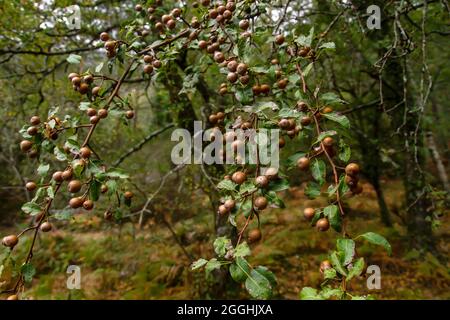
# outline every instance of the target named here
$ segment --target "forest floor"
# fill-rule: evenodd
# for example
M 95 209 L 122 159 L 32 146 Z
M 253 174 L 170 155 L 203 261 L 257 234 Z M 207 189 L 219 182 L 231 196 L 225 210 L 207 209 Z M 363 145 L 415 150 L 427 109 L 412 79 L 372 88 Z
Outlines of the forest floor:
M 120 228 L 92 215 L 76 216 L 75 221 L 40 238 L 37 245 L 34 261 L 37 271 L 33 284 L 25 293 L 31 299 L 193 299 L 210 297 L 203 291 L 208 281 L 202 271 L 191 271 L 189 267 L 190 262 L 165 226 L 149 221 L 142 230 L 138 230 L 129 223 Z M 365 183 L 363 194 L 348 200 L 349 219 L 348 230 L 351 235 L 371 231 L 380 233 L 391 242 L 393 250 L 392 256 L 388 256 L 382 248 L 358 241 L 358 254 L 366 257 L 369 265 L 378 264 L 381 269 L 381 289 L 369 291 L 366 287 L 366 279 L 362 277 L 353 280 L 350 290 L 360 294 L 371 294 L 377 299 L 450 299 L 450 283 L 449 266 L 441 263 L 431 253 L 421 257 L 417 251 L 409 250 L 404 227 L 399 223 L 400 219 L 394 216 L 394 227 L 387 229 L 380 222 L 375 194 L 369 185 Z M 301 214 L 304 207 L 323 205 L 321 200 L 309 201 L 300 189 L 292 189 L 284 195 L 287 209 L 269 209 L 261 215 L 263 238 L 260 243 L 251 246 L 253 253 L 249 263 L 264 265 L 274 272 L 279 280 L 274 299 L 297 299 L 303 286 L 319 287 L 322 279 L 318 269 L 321 260 L 326 259 L 327 251 L 334 248 L 337 234 L 333 231 L 321 233 L 310 227 Z M 211 215 L 195 214 L 190 219 L 173 222 L 174 229 L 186 249 L 196 259 L 213 257 L 211 229 L 213 230 Z M 384 187 L 386 198 L 391 210 L 395 212 L 401 205 L 401 183 L 390 181 Z M 443 257 L 448 257 L 450 234 L 447 221 L 443 221 L 442 225 L 435 233 L 439 249 Z M 78 265 L 81 269 L 81 290 L 67 290 L 66 285 L 68 265 Z M 241 289 L 239 298 L 248 298 L 245 291 Z M 203 207 L 210 211 L 209 206 L 205 200 Z M 228 298 L 237 298 L 231 293 Z

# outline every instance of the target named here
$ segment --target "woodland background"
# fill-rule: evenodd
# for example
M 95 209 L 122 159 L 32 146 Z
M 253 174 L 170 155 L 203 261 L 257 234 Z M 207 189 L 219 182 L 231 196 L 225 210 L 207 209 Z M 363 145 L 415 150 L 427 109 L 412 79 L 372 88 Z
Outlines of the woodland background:
M 277 11 L 272 14 L 274 25 L 293 25 L 305 34 L 313 25 L 317 33 L 327 32 L 327 37 L 336 44 L 335 54 L 320 60 L 312 74 L 315 82 L 336 92 L 348 103 L 339 110 L 350 118 L 352 158 L 362 165 L 363 193 L 347 202 L 354 230 L 375 231 L 385 236 L 392 244 L 394 254 L 390 257 L 368 245 L 362 248 L 371 263 L 380 265 L 382 272 L 382 289 L 370 293 L 380 299 L 449 299 L 450 278 L 448 261 L 449 241 L 448 207 L 450 143 L 449 89 L 449 3 L 445 0 L 429 1 L 326 1 L 322 0 L 302 1 L 271 1 Z M 190 271 L 189 266 L 193 260 L 213 254 L 211 242 L 220 226 L 215 217 L 215 191 L 211 183 L 219 180 L 196 164 L 175 171 L 170 159 L 170 129 L 203 117 L 204 108 L 220 105 L 222 101 L 215 87 L 207 87 L 206 83 L 220 83 L 213 69 L 200 75 L 200 81 L 191 77 L 197 52 L 189 52 L 180 63 L 166 69 L 164 77 L 153 83 L 137 75 L 124 85 L 137 115 L 127 127 L 112 118 L 98 129 L 92 145 L 106 162 L 126 169 L 131 175 L 130 183 L 136 196 L 132 208 L 136 213 L 116 223 L 102 219 L 107 203 L 99 204 L 93 212 L 61 217 L 52 233 L 40 238 L 34 260 L 38 273 L 28 294 L 37 299 L 156 299 L 249 297 L 234 286 L 218 286 L 214 278 Z M 135 1 L 80 0 L 76 1 L 0 1 L 0 92 L 2 105 L 0 109 L 0 234 L 4 235 L 27 226 L 31 221 L 19 209 L 31 196 L 23 186 L 35 174 L 36 160 L 30 160 L 19 151 L 20 130 L 33 114 L 45 114 L 56 105 L 65 113 L 78 114 L 79 97 L 66 80 L 75 67 L 66 60 L 70 54 L 82 55 L 84 64 L 94 67 L 106 59 L 98 36 L 103 30 L 112 34 L 134 14 Z M 275 298 L 297 299 L 302 286 L 320 284 L 319 263 L 334 242 L 333 233 L 319 233 L 310 228 L 300 215 L 304 207 L 319 205 L 321 200 L 309 201 L 303 193 L 305 174 L 295 169 L 288 174 L 292 187 L 282 195 L 287 209 L 271 209 L 262 217 L 263 241 L 252 247 L 255 263 L 263 263 L 276 274 L 279 282 Z M 82 15 L 81 30 L 69 30 L 66 24 L 51 17 L 54 10 L 75 4 L 80 6 Z M 82 267 L 82 290 L 68 291 L 65 286 L 66 268 L 71 263 Z M 382 9 L 382 29 L 369 31 L 366 26 L 366 7 L 377 3 Z M 150 214 L 139 215 L 139 209 L 151 195 Z M 169 8 L 179 2 L 163 1 Z M 367 292 L 361 280 L 361 286 L 353 289 Z M 287 153 L 296 151 L 292 145 Z

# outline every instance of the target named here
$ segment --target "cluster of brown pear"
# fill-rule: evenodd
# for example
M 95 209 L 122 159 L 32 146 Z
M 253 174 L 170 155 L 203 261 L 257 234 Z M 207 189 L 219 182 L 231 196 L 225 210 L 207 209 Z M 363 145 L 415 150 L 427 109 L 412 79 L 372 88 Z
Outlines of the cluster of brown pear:
M 292 139 L 293 138 L 299 134 L 302 128 L 298 126 L 294 118 L 282 118 L 278 123 L 279 128 L 285 132 L 288 137 Z
M 236 4 L 234 0 L 229 0 L 225 3 L 226 2 L 220 2 L 216 3 L 211 7 L 211 0 L 202 0 L 201 3 L 203 6 L 209 8 L 208 16 L 211 20 L 215 20 L 219 24 L 224 24 L 230 21 L 236 8 Z
M 35 148 L 33 148 L 33 142 L 29 140 L 22 140 L 20 143 L 20 150 L 25 153 L 31 158 L 36 158 L 39 154 L 38 150 Z M 30 122 L 31 126 L 27 129 L 27 133 L 31 136 L 34 136 L 38 134 L 39 130 L 39 126 L 41 122 L 40 118 L 38 116 L 35 116 L 31 117 Z
M 107 56 L 108 58 L 112 58 L 116 56 L 117 52 L 117 49 L 119 45 L 119 42 L 114 40 L 111 40 L 109 34 L 106 32 L 102 32 L 100 35 L 100 40 L 104 42 L 104 47 L 106 50 Z
M 359 175 L 360 169 L 357 163 L 351 163 L 346 166 L 345 171 L 346 175 L 345 178 L 345 182 L 350 189 L 352 193 L 356 195 L 362 193 L 363 189 L 360 183 L 359 182 Z
M 211 114 L 208 119 L 210 123 L 214 125 L 217 124 L 223 124 L 225 116 L 225 113 L 221 111 L 219 111 L 219 112 Z
M 255 178 L 255 184 L 259 189 L 263 189 L 267 187 L 271 181 L 277 179 L 278 175 L 278 170 L 275 168 L 268 168 L 263 175 L 260 175 Z M 236 208 L 236 200 L 232 199 L 227 199 L 220 205 L 218 209 L 218 213 L 223 216 L 229 214 L 232 210 Z M 258 195 L 253 198 L 253 207 L 257 212 L 261 212 L 267 208 L 269 204 L 268 199 L 262 195 Z M 237 171 L 230 175 L 226 175 L 223 179 L 230 180 L 239 185 L 241 185 L 248 180 L 247 174 L 243 171 Z M 261 232 L 259 228 L 249 230 L 248 235 L 248 239 L 249 243 L 253 243 L 259 241 L 261 238 Z
M 89 74 L 82 76 L 77 73 L 70 73 L 68 76 L 69 81 L 73 84 L 73 89 L 83 95 L 87 94 L 89 91 L 94 81 L 94 77 L 90 74 Z M 92 90 L 92 95 L 95 96 L 97 95 L 100 89 L 99 87 L 94 87 Z
M 360 170 L 358 164 L 354 163 L 350 163 L 345 167 L 345 171 L 346 175 L 345 178 L 345 182 L 349 187 L 353 194 L 358 194 L 362 192 L 362 187 L 358 183 L 358 177 Z M 319 231 L 327 231 L 330 226 L 328 219 L 325 217 L 319 218 L 316 223 L 316 226 Z M 312 207 L 308 207 L 304 209 L 303 214 L 307 221 L 312 221 L 316 214 L 316 210 Z M 308 162 L 309 167 L 309 159 L 305 158 Z
M 162 62 L 155 57 L 147 54 L 143 56 L 144 65 L 143 70 L 143 71 L 145 74 L 149 74 L 149 75 L 153 73 L 154 69 L 158 69 L 161 68 L 162 64 Z
M 324 232 L 328 230 L 330 226 L 328 219 L 325 217 L 321 217 L 323 218 L 318 219 L 316 223 L 316 228 L 320 231 Z M 316 213 L 316 211 L 315 209 L 311 207 L 308 207 L 304 209 L 303 213 L 306 220 L 311 221 L 314 217 Z

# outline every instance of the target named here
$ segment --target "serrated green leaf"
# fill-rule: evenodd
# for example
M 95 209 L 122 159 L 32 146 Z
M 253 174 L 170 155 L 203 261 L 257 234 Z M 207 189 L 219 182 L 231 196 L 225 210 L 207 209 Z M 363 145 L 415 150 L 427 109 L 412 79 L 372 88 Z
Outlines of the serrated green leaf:
M 248 181 L 247 181 L 240 185 L 239 189 L 239 193 L 242 195 L 243 194 L 248 194 L 253 192 L 257 190 L 257 188 L 252 182 Z
M 304 191 L 305 195 L 310 199 L 314 199 L 321 195 L 321 189 L 320 185 L 315 182 L 311 182 L 313 181 L 309 182 L 308 182 Z
M 335 49 L 336 47 L 334 42 L 325 42 L 327 43 L 323 43 L 322 46 L 321 44 L 319 48 L 330 49 Z
M 245 282 L 245 286 L 247 290 L 253 298 L 266 300 L 270 298 L 272 294 L 272 287 L 269 280 L 264 276 L 253 268 L 250 273 Z
M 290 187 L 289 181 L 286 179 L 276 179 L 278 180 L 271 181 L 268 186 L 268 190 L 275 192 L 278 192 L 289 189 Z
M 323 300 L 323 299 L 318 293 L 317 289 L 316 289 L 309 287 L 305 287 L 301 290 L 300 295 L 300 299 L 303 300 Z
M 355 238 L 355 240 L 360 237 L 362 237 L 371 243 L 377 245 L 383 246 L 386 250 L 388 252 L 388 256 L 392 254 L 392 249 L 390 243 L 382 236 L 376 233 L 372 232 L 367 232 L 367 233 L 360 235 L 359 236 Z
M 208 260 L 202 258 L 200 259 L 196 260 L 198 261 L 193 262 L 191 266 L 191 270 L 195 270 L 200 268 L 204 266 L 208 263 Z
M 125 171 L 121 169 L 115 168 L 116 169 L 112 169 L 107 172 L 106 171 L 106 176 L 110 177 L 111 178 L 128 179 L 129 177 L 129 176 Z
M 225 180 L 220 181 L 217 186 L 218 189 L 222 190 L 235 191 L 236 189 L 237 184 L 236 184 L 232 181 L 227 179 L 223 179 Z
M 243 242 L 236 246 L 234 253 L 234 256 L 237 257 L 243 257 L 247 256 L 251 254 L 251 251 L 247 243 L 247 242 L 243 241 L 245 242 Z
M 95 180 L 93 180 L 90 184 L 89 194 L 92 201 L 96 201 L 99 199 L 100 193 L 101 184 L 99 181 Z
M 65 152 L 58 147 L 55 147 L 54 150 L 54 154 L 57 160 L 62 161 L 67 161 L 67 156 Z
M 48 186 L 50 187 L 47 187 L 47 195 L 52 199 L 54 199 L 55 195 L 55 194 L 54 190 L 52 186 Z
M 340 288 L 338 288 L 324 287 L 320 293 L 320 294 L 323 299 L 330 299 L 331 297 L 335 297 L 339 298 L 342 296 L 343 292 Z
M 303 73 L 304 77 L 307 77 L 311 71 L 314 65 L 314 62 L 313 62 L 309 64 L 308 64 L 304 70 L 303 69 Z
M 85 111 L 89 108 L 90 108 L 91 103 L 89 102 L 81 102 L 79 106 L 79 108 L 81 111 Z
M 339 211 L 338 207 L 335 205 L 331 205 L 324 208 L 324 214 L 328 219 L 332 228 L 336 231 L 339 232 L 341 231 L 342 220 Z
M 364 268 L 364 258 L 361 257 L 354 262 L 352 268 L 350 269 L 346 279 L 349 281 L 354 277 L 359 276 L 362 272 Z
M 323 132 L 319 135 L 314 143 L 315 144 L 320 142 L 327 137 L 333 136 L 337 134 L 337 132 L 333 130 L 328 130 L 330 131 L 325 131 Z
M 324 279 L 326 280 L 335 279 L 337 275 L 336 270 L 333 268 L 329 268 L 324 271 Z
M 314 179 L 321 185 L 323 185 L 325 181 L 326 173 L 326 166 L 324 161 L 319 159 L 315 159 L 312 164 L 311 167 L 311 172 Z
M 102 62 L 95 67 L 95 72 L 97 73 L 101 73 L 99 72 L 103 69 L 104 63 L 105 62 Z
M 73 211 L 70 209 L 66 208 L 66 209 L 55 211 L 52 215 L 52 217 L 58 220 L 67 220 L 71 219 L 73 215 Z
M 350 128 L 350 122 L 348 118 L 344 115 L 341 115 L 337 113 L 333 112 L 334 113 L 327 113 L 323 114 L 324 117 L 330 120 L 338 123 L 344 127 L 346 128 Z
M 267 279 L 268 279 L 273 289 L 277 284 L 277 280 L 275 274 L 268 269 L 267 267 L 263 266 L 258 266 L 254 269 L 261 274 Z
M 339 152 L 338 156 L 340 160 L 346 163 L 350 160 L 351 154 L 351 150 L 349 146 L 341 139 L 340 138 L 339 145 Z
M 342 258 L 341 261 L 344 266 L 345 266 L 352 262 L 353 258 L 355 254 L 355 242 L 351 239 L 344 239 L 340 238 L 342 239 L 337 239 L 337 249 L 339 253 Z
M 334 105 L 335 104 L 342 104 L 346 103 L 345 101 L 338 97 L 339 96 L 332 92 L 328 92 L 330 93 L 326 93 L 320 96 L 320 99 L 326 104 Z
M 216 254 L 220 257 L 224 257 L 228 250 L 229 250 L 233 248 L 231 242 L 231 240 L 226 237 L 219 237 L 218 239 L 217 237 L 213 243 L 214 250 Z
M 237 282 L 244 282 L 250 274 L 251 270 L 250 266 L 246 260 L 240 257 L 237 257 L 234 263 L 230 265 L 229 271 L 232 278 Z
M 222 264 L 215 258 L 214 258 L 210 260 L 206 263 L 205 270 L 208 274 L 209 273 L 214 270 L 220 268 Z
M 37 204 L 32 202 L 28 202 L 24 204 L 23 204 L 21 208 L 21 210 L 27 214 L 34 216 L 35 215 L 39 214 L 42 210 L 42 208 Z
M 36 272 L 36 270 L 34 266 L 30 263 L 28 263 L 21 266 L 21 273 L 26 283 L 27 282 L 31 282 Z
M 50 168 L 50 165 L 48 164 L 40 164 L 37 170 L 38 175 L 42 177 L 45 177 L 47 174 Z
M 70 54 L 66 59 L 66 61 L 70 63 L 71 64 L 80 64 L 82 57 L 79 55 L 74 54 Z
M 244 105 L 249 104 L 252 102 L 253 102 L 253 93 L 251 88 L 247 87 L 248 88 L 240 89 L 240 88 L 236 90 L 235 95 L 236 99 L 242 104 Z
M 347 274 L 347 272 L 342 265 L 340 260 L 336 251 L 334 251 L 330 256 L 330 260 L 335 270 L 338 272 L 342 275 L 346 276 Z

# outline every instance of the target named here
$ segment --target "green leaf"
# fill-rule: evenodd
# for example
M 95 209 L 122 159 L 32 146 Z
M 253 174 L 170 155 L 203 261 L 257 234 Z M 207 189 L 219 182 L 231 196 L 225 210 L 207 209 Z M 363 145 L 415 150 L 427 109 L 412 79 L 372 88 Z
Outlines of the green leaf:
M 56 114 L 59 110 L 59 107 L 58 106 L 54 106 L 50 108 L 48 112 L 48 118 L 50 118 L 56 115 Z
M 338 288 L 324 287 L 320 293 L 320 294 L 323 299 L 329 299 L 334 296 L 335 297 L 339 298 L 342 296 L 343 292 L 340 288 Z
M 309 64 L 308 64 L 304 70 L 303 69 L 303 73 L 304 77 L 307 77 L 312 69 L 314 65 L 314 62 L 313 62 Z
M 265 110 L 269 109 L 273 111 L 275 111 L 279 109 L 278 105 L 275 103 L 271 101 L 264 101 L 262 102 L 258 102 L 255 106 L 256 112 L 261 112 Z
M 317 222 L 321 217 L 322 215 L 322 211 L 318 210 L 315 210 L 315 213 L 311 221 L 311 226 L 315 226 Z
M 328 219 L 332 228 L 336 231 L 339 232 L 341 231 L 341 227 L 342 223 L 340 214 L 337 206 L 335 205 L 331 205 L 324 208 L 324 214 Z
M 323 185 L 325 181 L 326 171 L 326 166 L 324 161 L 323 160 L 315 159 L 311 166 L 311 172 L 314 179 L 321 185 Z
M 220 261 L 219 262 L 216 258 L 212 258 L 214 259 L 209 260 L 206 265 L 205 267 L 205 271 L 208 273 L 216 269 L 219 269 L 221 266 L 222 265 Z
M 289 189 L 290 185 L 288 180 L 286 179 L 278 179 L 274 181 L 271 181 L 268 186 L 268 190 L 275 192 L 283 191 L 284 190 Z
M 128 179 L 129 177 L 129 176 L 124 170 L 116 168 L 117 169 L 112 169 L 107 172 L 106 171 L 106 176 L 110 177 L 111 178 Z
M 237 89 L 235 95 L 236 99 L 242 104 L 245 105 L 250 103 L 253 102 L 253 93 L 251 88 L 249 87 L 247 87 L 243 89 Z
M 34 266 L 30 263 L 28 263 L 21 266 L 21 273 L 26 283 L 27 282 L 31 282 L 36 272 L 36 270 Z
M 99 72 L 103 69 L 104 63 L 105 62 L 102 62 L 95 67 L 95 72 L 97 73 L 101 73 Z
M 215 240 L 213 244 L 215 252 L 219 257 L 224 257 L 228 250 L 232 249 L 232 245 L 231 240 L 226 237 L 220 237 L 216 239 Z
M 200 268 L 204 266 L 208 263 L 208 260 L 201 258 L 200 259 L 192 263 L 191 268 L 191 270 L 195 270 Z
M 335 251 L 330 255 L 330 259 L 333 266 L 336 271 L 345 276 L 348 274 L 342 265 L 340 260 L 338 256 L 336 251 Z
M 99 181 L 95 180 L 93 180 L 90 185 L 89 194 L 90 194 L 90 198 L 92 201 L 96 201 L 99 199 L 100 193 L 101 184 Z
M 55 147 L 54 150 L 54 155 L 55 155 L 57 160 L 62 161 L 67 161 L 67 156 L 65 152 L 58 147 Z
M 57 211 L 52 214 L 52 217 L 58 220 L 68 220 L 73 217 L 73 212 L 71 209 L 65 208 L 67 209 L 59 210 Z
M 377 245 L 383 246 L 386 250 L 389 256 L 390 255 L 392 254 L 392 249 L 390 243 L 382 236 L 376 233 L 371 232 L 367 232 L 367 233 L 360 235 L 355 238 L 355 240 L 360 237 L 362 237 L 371 243 Z
M 273 272 L 270 271 L 267 267 L 263 266 L 258 266 L 254 269 L 268 279 L 273 288 L 274 287 L 277 285 L 277 281 L 276 277 Z
M 276 192 L 272 191 L 270 191 L 265 194 L 265 195 L 268 200 L 269 204 L 270 202 L 272 206 L 279 208 L 284 208 L 286 207 L 283 201 L 277 196 Z
M 114 180 L 110 180 L 106 182 L 106 186 L 108 187 L 108 195 L 113 195 L 117 190 L 117 182 Z
M 353 263 L 353 267 L 350 269 L 347 277 L 347 281 L 351 280 L 354 277 L 359 276 L 362 272 L 364 268 L 364 258 L 360 258 Z
M 243 257 L 247 256 L 251 254 L 251 251 L 247 243 L 247 242 L 243 241 L 245 242 L 243 242 L 236 246 L 234 253 L 234 257 Z
M 244 282 L 248 277 L 251 271 L 249 270 L 251 269 L 248 263 L 245 259 L 238 257 L 237 257 L 234 263 L 230 265 L 229 271 L 232 278 L 237 282 Z
M 66 60 L 71 64 L 80 64 L 82 57 L 80 55 L 70 54 L 67 58 Z
M 81 111 L 85 111 L 90 107 L 91 103 L 89 102 L 81 102 L 79 106 L 79 108 Z
M 303 300 L 323 300 L 323 299 L 318 293 L 317 289 L 316 289 L 309 287 L 305 287 L 301 290 L 300 295 L 300 299 Z
M 49 186 L 47 189 L 47 195 L 52 199 L 54 199 L 55 195 L 55 194 L 54 190 L 52 186 Z
M 28 202 L 23 205 L 22 204 L 21 210 L 27 214 L 31 215 L 33 216 L 38 214 L 42 211 L 41 207 L 37 204 L 32 202 Z
M 278 116 L 280 118 L 297 118 L 301 115 L 300 114 L 297 110 L 287 108 L 283 108 L 279 111 Z
M 324 271 L 324 279 L 326 280 L 335 279 L 337 275 L 336 270 L 333 268 L 329 268 Z
M 331 92 L 327 93 L 326 93 L 320 96 L 320 99 L 326 104 L 332 104 L 330 105 L 337 104 L 342 104 L 346 103 L 346 102 L 338 97 L 335 93 Z
M 308 36 L 302 35 L 295 39 L 295 42 L 300 46 L 311 47 L 312 42 L 314 34 L 314 27 L 312 27 Z
M 74 150 L 78 152 L 79 152 L 80 146 L 80 145 L 77 140 L 77 137 L 75 136 L 71 136 L 73 137 L 70 137 L 66 140 L 65 145 L 67 147 L 71 149 L 69 150 Z
M 253 298 L 259 299 L 263 299 L 265 300 L 270 298 L 272 294 L 272 287 L 269 280 L 263 275 L 254 269 L 253 269 L 248 277 L 245 282 L 245 286 L 247 290 Z
M 334 113 L 327 113 L 323 114 L 324 117 L 330 120 L 338 123 L 344 127 L 346 128 L 350 128 L 350 122 L 348 118 L 344 115 L 341 115 L 337 113 L 333 112 Z
M 236 189 L 237 184 L 236 184 L 232 181 L 227 179 L 223 179 L 225 180 L 220 181 L 217 186 L 218 189 L 222 190 L 235 191 Z
M 304 191 L 305 195 L 310 199 L 314 199 L 321 195 L 321 189 L 320 185 L 315 182 L 308 182 Z
M 350 160 L 351 154 L 351 150 L 349 146 L 341 139 L 340 138 L 339 145 L 339 152 L 338 156 L 340 160 L 346 163 Z
M 337 132 L 333 130 L 328 130 L 330 131 L 325 131 L 320 134 L 317 138 L 317 140 L 313 143 L 315 144 L 320 142 L 327 137 L 333 136 L 337 134 Z
M 40 164 L 37 170 L 38 175 L 42 177 L 45 177 L 47 174 L 50 168 L 50 165 L 48 164 Z
M 248 181 L 246 181 L 241 185 L 239 189 L 239 193 L 242 195 L 243 194 L 248 194 L 253 192 L 257 190 L 257 188 L 252 182 Z
M 347 265 L 352 261 L 355 254 L 355 242 L 351 239 L 344 239 L 340 238 L 342 239 L 337 239 L 337 249 L 339 253 L 342 258 L 341 261 L 345 267 Z
M 287 166 L 289 167 L 293 167 L 297 165 L 297 162 L 300 158 L 305 156 L 307 154 L 304 152 L 298 152 L 294 154 L 287 158 Z
M 336 47 L 334 42 L 326 42 L 328 43 L 324 43 L 318 48 L 331 49 L 335 49 Z

